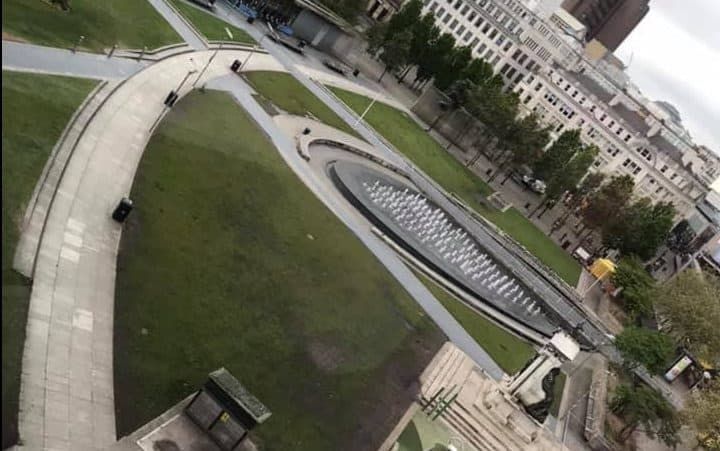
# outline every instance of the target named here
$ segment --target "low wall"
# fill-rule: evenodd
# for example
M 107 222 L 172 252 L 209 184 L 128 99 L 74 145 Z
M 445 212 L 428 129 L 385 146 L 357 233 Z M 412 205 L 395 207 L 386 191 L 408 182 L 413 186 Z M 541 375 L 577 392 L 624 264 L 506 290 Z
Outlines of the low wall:
M 475 151 L 481 141 L 485 139 L 484 125 L 463 110 L 443 111 L 440 106 L 440 102 L 449 102 L 448 97 L 434 86 L 429 86 L 410 109 L 427 124 L 432 124 L 439 118 L 441 119 L 435 124 L 434 128 L 437 132 L 464 152 Z
M 592 374 L 591 385 L 588 397 L 588 403 L 585 421 L 584 436 L 593 451 L 611 451 L 604 437 L 605 425 L 605 419 L 607 412 L 607 389 L 608 379 L 607 374 L 608 364 L 606 359 L 602 359 L 602 364 L 595 367 Z

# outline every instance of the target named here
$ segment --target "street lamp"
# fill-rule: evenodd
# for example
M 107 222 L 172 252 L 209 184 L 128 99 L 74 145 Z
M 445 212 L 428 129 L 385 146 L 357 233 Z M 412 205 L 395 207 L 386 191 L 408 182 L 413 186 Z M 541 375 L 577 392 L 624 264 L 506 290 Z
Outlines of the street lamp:
M 194 88 L 202 77 L 205 72 L 218 53 L 222 48 L 224 42 L 221 41 L 217 49 L 212 55 L 196 79 L 192 86 Z M 233 36 L 229 29 L 225 26 L 225 31 L 227 36 L 232 40 Z
M 253 54 L 259 47 L 266 35 L 263 35 L 256 45 L 253 45 L 253 46 L 250 52 L 239 68 L 238 71 L 242 71 L 243 70 Z
M 80 44 L 84 41 L 85 37 L 84 35 L 81 35 L 72 50 L 73 53 L 75 53 Z
M 360 121 L 363 120 L 364 117 L 368 112 L 380 96 L 380 91 L 378 90 L 373 98 L 371 102 L 363 112 L 356 120 L 353 125 L 353 127 L 357 126 Z

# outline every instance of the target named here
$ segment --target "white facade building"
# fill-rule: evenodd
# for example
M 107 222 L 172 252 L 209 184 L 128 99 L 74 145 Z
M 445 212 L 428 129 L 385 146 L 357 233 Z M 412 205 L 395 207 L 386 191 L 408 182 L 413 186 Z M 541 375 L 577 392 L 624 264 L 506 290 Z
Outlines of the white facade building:
M 656 108 L 647 108 L 646 102 L 638 101 L 639 93 L 616 62 L 610 59 L 592 60 L 585 57 L 582 41 L 583 29 L 562 11 L 550 14 L 539 6 L 541 2 L 510 0 L 425 0 L 423 13 L 432 12 L 442 33 L 450 33 L 455 37 L 458 45 L 471 47 L 473 56 L 489 62 L 504 78 L 506 86 L 519 94 L 524 115 L 535 111 L 543 123 L 552 125 L 554 138 L 567 129 L 580 128 L 583 141 L 599 146 L 600 153 L 593 166 L 593 170 L 613 174 L 629 174 L 636 182 L 636 195 L 649 197 L 654 201 L 671 201 L 675 206 L 680 218 L 692 214 L 696 203 L 708 192 L 709 186 L 720 174 L 720 158 L 705 149 L 696 146 L 671 126 L 675 123 L 657 115 Z

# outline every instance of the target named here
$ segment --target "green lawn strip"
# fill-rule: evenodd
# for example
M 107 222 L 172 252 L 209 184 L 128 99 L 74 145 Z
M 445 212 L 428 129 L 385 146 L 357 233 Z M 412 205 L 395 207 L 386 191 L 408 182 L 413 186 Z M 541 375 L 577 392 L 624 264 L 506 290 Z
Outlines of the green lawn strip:
M 572 287 L 576 286 L 580 276 L 581 267 L 571 256 L 515 208 L 511 208 L 504 212 L 486 207 L 479 203 L 472 206 L 479 213 L 506 233 L 515 239 L 547 266 L 553 270 L 566 282 Z
M 2 92 L 2 274 L 2 443 L 3 450 L 17 441 L 17 415 L 21 362 L 31 285 L 29 281 L 12 269 L 12 261 L 19 236 L 21 223 L 36 184 L 51 151 L 73 113 L 96 84 L 91 80 L 3 71 Z
M 513 374 L 523 368 L 527 361 L 535 355 L 535 351 L 532 345 L 494 323 L 466 305 L 460 300 L 420 272 L 413 270 L 416 275 L 436 298 L 474 339 L 506 373 Z
M 448 191 L 456 194 L 471 207 L 520 243 L 574 288 L 579 278 L 580 266 L 571 257 L 517 210 L 512 208 L 505 212 L 488 209 L 478 199 L 492 193 L 492 189 L 482 180 L 463 165 L 442 147 L 411 118 L 406 113 L 378 101 L 365 116 L 366 121 L 425 172 Z M 364 96 L 334 87 L 329 87 L 340 99 L 356 112 L 361 114 L 372 100 Z
M 2 26 L 3 31 L 33 43 L 56 47 L 64 47 L 69 48 L 75 46 L 81 35 L 85 37 L 79 48 L 100 52 L 117 44 L 121 48 L 130 48 L 137 49 L 146 46 L 149 50 L 167 45 L 182 42 L 181 38 L 147 0 L 124 0 L 120 1 L 100 0 L 74 0 L 70 2 L 71 10 L 66 12 L 42 0 L 2 0 L 3 15 Z
M 172 4 L 187 20 L 193 24 L 198 31 L 204 35 L 207 40 L 212 41 L 233 41 L 241 43 L 254 44 L 256 42 L 247 32 L 220 19 L 214 16 L 210 13 L 192 5 L 183 0 L 169 0 Z M 233 36 L 231 39 L 227 34 L 225 28 L 229 29 Z
M 379 445 L 415 397 L 410 388 L 446 338 L 360 241 L 302 184 L 246 113 L 224 92 L 191 93 L 171 109 L 146 148 L 131 193 L 136 207 L 124 228 L 118 261 L 115 306 L 115 401 L 119 436 L 132 431 L 197 389 L 210 371 L 224 365 L 274 413 L 255 435 L 264 450 L 372 449 Z
M 557 418 L 563 395 L 565 383 L 566 383 L 566 373 L 560 372 L 556 378 L 555 383 L 553 389 L 553 394 L 554 398 L 549 410 L 549 413 Z
M 354 136 L 360 137 L 355 131 L 324 103 L 291 75 L 283 72 L 258 71 L 244 73 L 245 77 L 256 91 L 279 108 L 290 114 L 305 116 L 309 113 L 320 121 L 328 125 Z
M 397 439 L 398 446 L 399 444 L 397 451 L 425 451 L 422 445 L 418 430 L 414 421 L 410 421 Z

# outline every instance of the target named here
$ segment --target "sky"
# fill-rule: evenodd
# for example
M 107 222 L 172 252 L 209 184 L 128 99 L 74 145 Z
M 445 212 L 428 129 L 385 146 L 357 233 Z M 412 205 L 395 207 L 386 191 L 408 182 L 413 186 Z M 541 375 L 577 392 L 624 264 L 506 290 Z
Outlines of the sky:
M 614 54 L 628 66 L 627 72 L 646 97 L 655 100 L 664 100 L 674 105 L 680 113 L 684 124 L 696 143 L 705 145 L 720 155 L 720 0 L 650 0 L 650 11 Z M 716 189 L 720 187 L 716 181 Z

